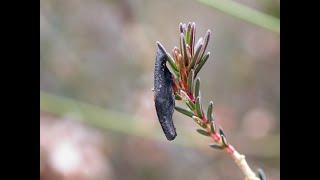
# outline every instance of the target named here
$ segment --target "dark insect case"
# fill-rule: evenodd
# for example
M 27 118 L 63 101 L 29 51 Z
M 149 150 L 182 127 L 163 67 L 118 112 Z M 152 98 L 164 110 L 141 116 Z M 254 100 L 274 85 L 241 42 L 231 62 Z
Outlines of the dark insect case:
M 158 118 L 164 133 L 166 137 L 169 141 L 174 140 L 177 134 L 172 120 L 172 116 L 174 111 L 175 101 L 172 87 L 173 81 L 173 77 L 166 65 L 167 59 L 166 51 L 161 44 L 157 41 L 157 46 L 155 66 L 154 73 L 154 96 L 155 106 Z

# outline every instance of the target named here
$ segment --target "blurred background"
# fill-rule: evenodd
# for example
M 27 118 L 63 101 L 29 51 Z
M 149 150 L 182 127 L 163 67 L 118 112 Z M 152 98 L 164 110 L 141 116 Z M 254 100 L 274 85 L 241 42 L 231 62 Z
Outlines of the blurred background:
M 179 45 L 178 26 L 180 22 L 195 22 L 197 30 L 196 39 L 203 36 L 208 28 L 213 32 L 207 49 L 213 54 L 200 72 L 203 104 L 206 108 L 211 99 L 214 103 L 214 111 L 217 121 L 224 129 L 229 140 L 241 153 L 245 154 L 251 169 L 262 168 L 270 180 L 280 179 L 280 34 L 259 26 L 195 0 L 165 0 L 161 1 L 133 0 L 67 0 L 41 0 L 40 13 L 40 83 L 41 108 L 40 119 L 40 175 L 42 180 L 60 179 L 69 180 L 74 179 L 81 180 L 91 179 L 104 180 L 131 179 L 136 180 L 159 179 L 231 179 L 243 179 L 243 175 L 231 158 L 224 153 L 209 148 L 210 139 L 196 133 L 197 126 L 191 119 L 176 112 L 173 117 L 177 130 L 178 137 L 172 143 L 166 140 L 156 116 L 153 99 L 153 74 L 156 44 L 157 39 L 169 50 Z M 235 0 L 237 2 L 279 19 L 280 0 Z

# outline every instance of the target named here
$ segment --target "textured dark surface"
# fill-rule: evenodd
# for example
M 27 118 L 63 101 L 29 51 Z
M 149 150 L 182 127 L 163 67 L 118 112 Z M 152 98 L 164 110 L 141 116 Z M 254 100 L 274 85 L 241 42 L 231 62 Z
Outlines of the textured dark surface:
M 154 87 L 155 105 L 158 118 L 164 133 L 167 139 L 171 141 L 171 140 L 175 139 L 176 135 L 177 135 L 175 129 L 172 119 L 172 115 L 174 110 L 175 103 L 174 98 L 173 91 L 172 87 L 173 79 L 172 75 L 166 66 L 167 57 L 164 49 L 158 41 L 157 46 L 156 59 L 154 73 Z

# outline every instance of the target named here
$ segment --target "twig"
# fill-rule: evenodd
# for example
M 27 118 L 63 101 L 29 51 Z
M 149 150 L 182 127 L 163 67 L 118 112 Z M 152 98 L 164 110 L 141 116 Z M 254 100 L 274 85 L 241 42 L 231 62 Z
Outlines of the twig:
M 166 51 L 168 58 L 174 57 L 169 64 L 168 64 L 177 76 L 175 76 L 173 85 L 174 93 L 176 100 L 184 102 L 188 109 L 182 107 L 176 106 L 175 110 L 193 119 L 195 123 L 199 125 L 202 129 L 198 129 L 197 132 L 205 136 L 211 137 L 214 143 L 209 146 L 215 149 L 223 150 L 232 157 L 245 176 L 245 180 L 266 180 L 262 170 L 259 171 L 257 175 L 252 171 L 245 159 L 245 156 L 241 154 L 230 144 L 228 142 L 225 134 L 221 127 L 218 128 L 217 124 L 213 115 L 213 102 L 210 100 L 206 113 L 204 112 L 201 101 L 200 82 L 200 78 L 196 78 L 199 72 L 209 58 L 211 52 L 205 53 L 212 31 L 208 30 L 204 38 L 200 38 L 197 44 L 194 46 L 195 41 L 187 38 L 195 37 L 195 23 L 189 23 L 187 25 L 180 23 L 179 27 L 180 31 L 180 49 L 174 48 L 172 56 Z M 190 48 L 181 48 L 184 47 L 194 47 L 194 49 Z M 191 52 L 197 52 L 194 54 Z M 191 32 L 191 34 L 187 33 Z M 170 66 L 174 65 L 174 67 Z

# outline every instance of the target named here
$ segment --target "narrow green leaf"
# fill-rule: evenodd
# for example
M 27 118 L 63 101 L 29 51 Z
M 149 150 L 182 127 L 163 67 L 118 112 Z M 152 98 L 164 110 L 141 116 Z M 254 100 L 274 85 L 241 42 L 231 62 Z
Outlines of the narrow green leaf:
M 194 70 L 191 70 L 189 74 L 188 80 L 188 84 L 189 92 L 192 93 L 193 92 L 194 82 Z
M 191 39 L 191 22 L 189 22 L 187 26 L 186 37 L 186 43 L 190 45 Z
M 210 134 L 206 131 L 202 129 L 197 129 L 196 131 L 201 134 L 205 136 L 210 136 Z
M 179 112 L 192 118 L 193 114 L 194 113 L 190 111 L 180 107 L 176 106 L 175 105 L 175 110 L 177 110 Z
M 184 58 L 183 52 L 184 54 L 183 46 L 183 42 L 182 41 L 183 37 L 183 33 L 180 33 L 179 43 L 179 47 L 180 53 L 182 57 L 181 61 L 182 60 L 183 63 L 184 61 L 183 62 Z M 180 64 L 179 65 L 180 67 Z
M 189 109 L 193 111 L 195 108 L 195 104 L 190 101 L 187 101 L 186 104 L 189 108 Z
M 195 51 L 195 53 L 193 57 L 192 58 L 190 65 L 188 67 L 188 71 L 189 71 L 194 68 L 195 65 L 199 55 L 200 51 L 202 47 L 202 44 L 200 44 Z
M 194 51 L 195 37 L 196 29 L 194 21 L 191 26 L 191 34 L 190 41 L 191 53 L 192 57 L 194 55 Z
M 225 136 L 226 137 L 224 132 L 220 126 L 219 128 L 219 132 L 221 136 Z
M 199 117 L 202 118 L 203 117 L 202 110 L 201 102 L 201 98 L 199 95 L 196 100 L 195 107 L 196 105 L 196 110 Z
M 204 41 L 200 54 L 199 58 L 200 56 L 199 60 L 200 58 L 201 60 L 204 55 L 209 41 L 210 40 L 211 32 L 212 31 L 208 30 L 207 31 L 204 38 Z
M 169 62 L 169 67 L 171 68 L 171 72 L 176 76 L 177 79 L 179 77 L 179 73 L 177 72 L 180 72 L 176 70 L 178 70 L 176 65 L 175 64 L 174 60 L 173 59 L 170 55 L 166 50 L 162 44 L 158 41 L 156 42 L 158 46 L 162 51 L 166 53 L 166 56 Z
M 166 52 L 167 58 L 168 56 L 168 61 L 173 70 L 177 71 L 178 73 L 179 71 L 179 70 L 175 61 L 170 54 Z
M 214 123 L 212 121 L 210 124 L 212 134 L 213 133 L 217 132 L 216 131 L 216 127 Z
M 195 84 L 195 93 L 194 91 L 195 97 L 198 97 L 200 94 L 200 78 L 197 78 Z
M 225 147 L 215 144 L 210 144 L 209 146 L 212 148 L 220 150 L 221 150 Z
M 221 127 L 220 126 L 219 131 L 222 141 L 222 142 L 226 147 L 228 144 L 228 142 L 227 142 L 225 134 Z
M 195 103 L 190 100 L 188 100 L 187 103 L 190 104 L 190 105 L 192 109 L 190 110 L 194 110 L 196 107 L 195 108 Z
M 170 64 L 169 62 L 167 65 L 167 66 L 169 70 L 171 73 L 172 74 L 173 74 L 175 79 L 179 79 L 180 75 L 177 71 L 176 72 Z
M 181 33 L 180 36 L 180 42 L 181 46 L 182 50 L 181 48 L 182 53 L 182 57 L 184 61 L 185 66 L 187 67 L 188 65 L 187 51 L 185 37 L 183 33 Z
M 210 101 L 207 111 L 207 118 L 210 122 L 213 121 L 212 108 L 213 110 L 213 103 L 214 102 Z
M 208 52 L 201 60 L 197 66 L 196 65 L 195 72 L 195 78 L 199 72 L 208 59 L 210 55 L 210 52 Z
M 203 44 L 203 39 L 204 38 L 200 37 L 195 46 L 195 51 L 199 50 L 199 51 L 196 57 L 195 58 L 196 64 L 198 64 L 198 63 L 200 60 L 199 61 L 200 57 L 201 51 Z M 201 44 L 201 48 L 200 46 Z
M 221 135 L 222 143 L 225 145 L 223 146 L 228 146 L 228 143 L 225 136 L 223 135 Z

